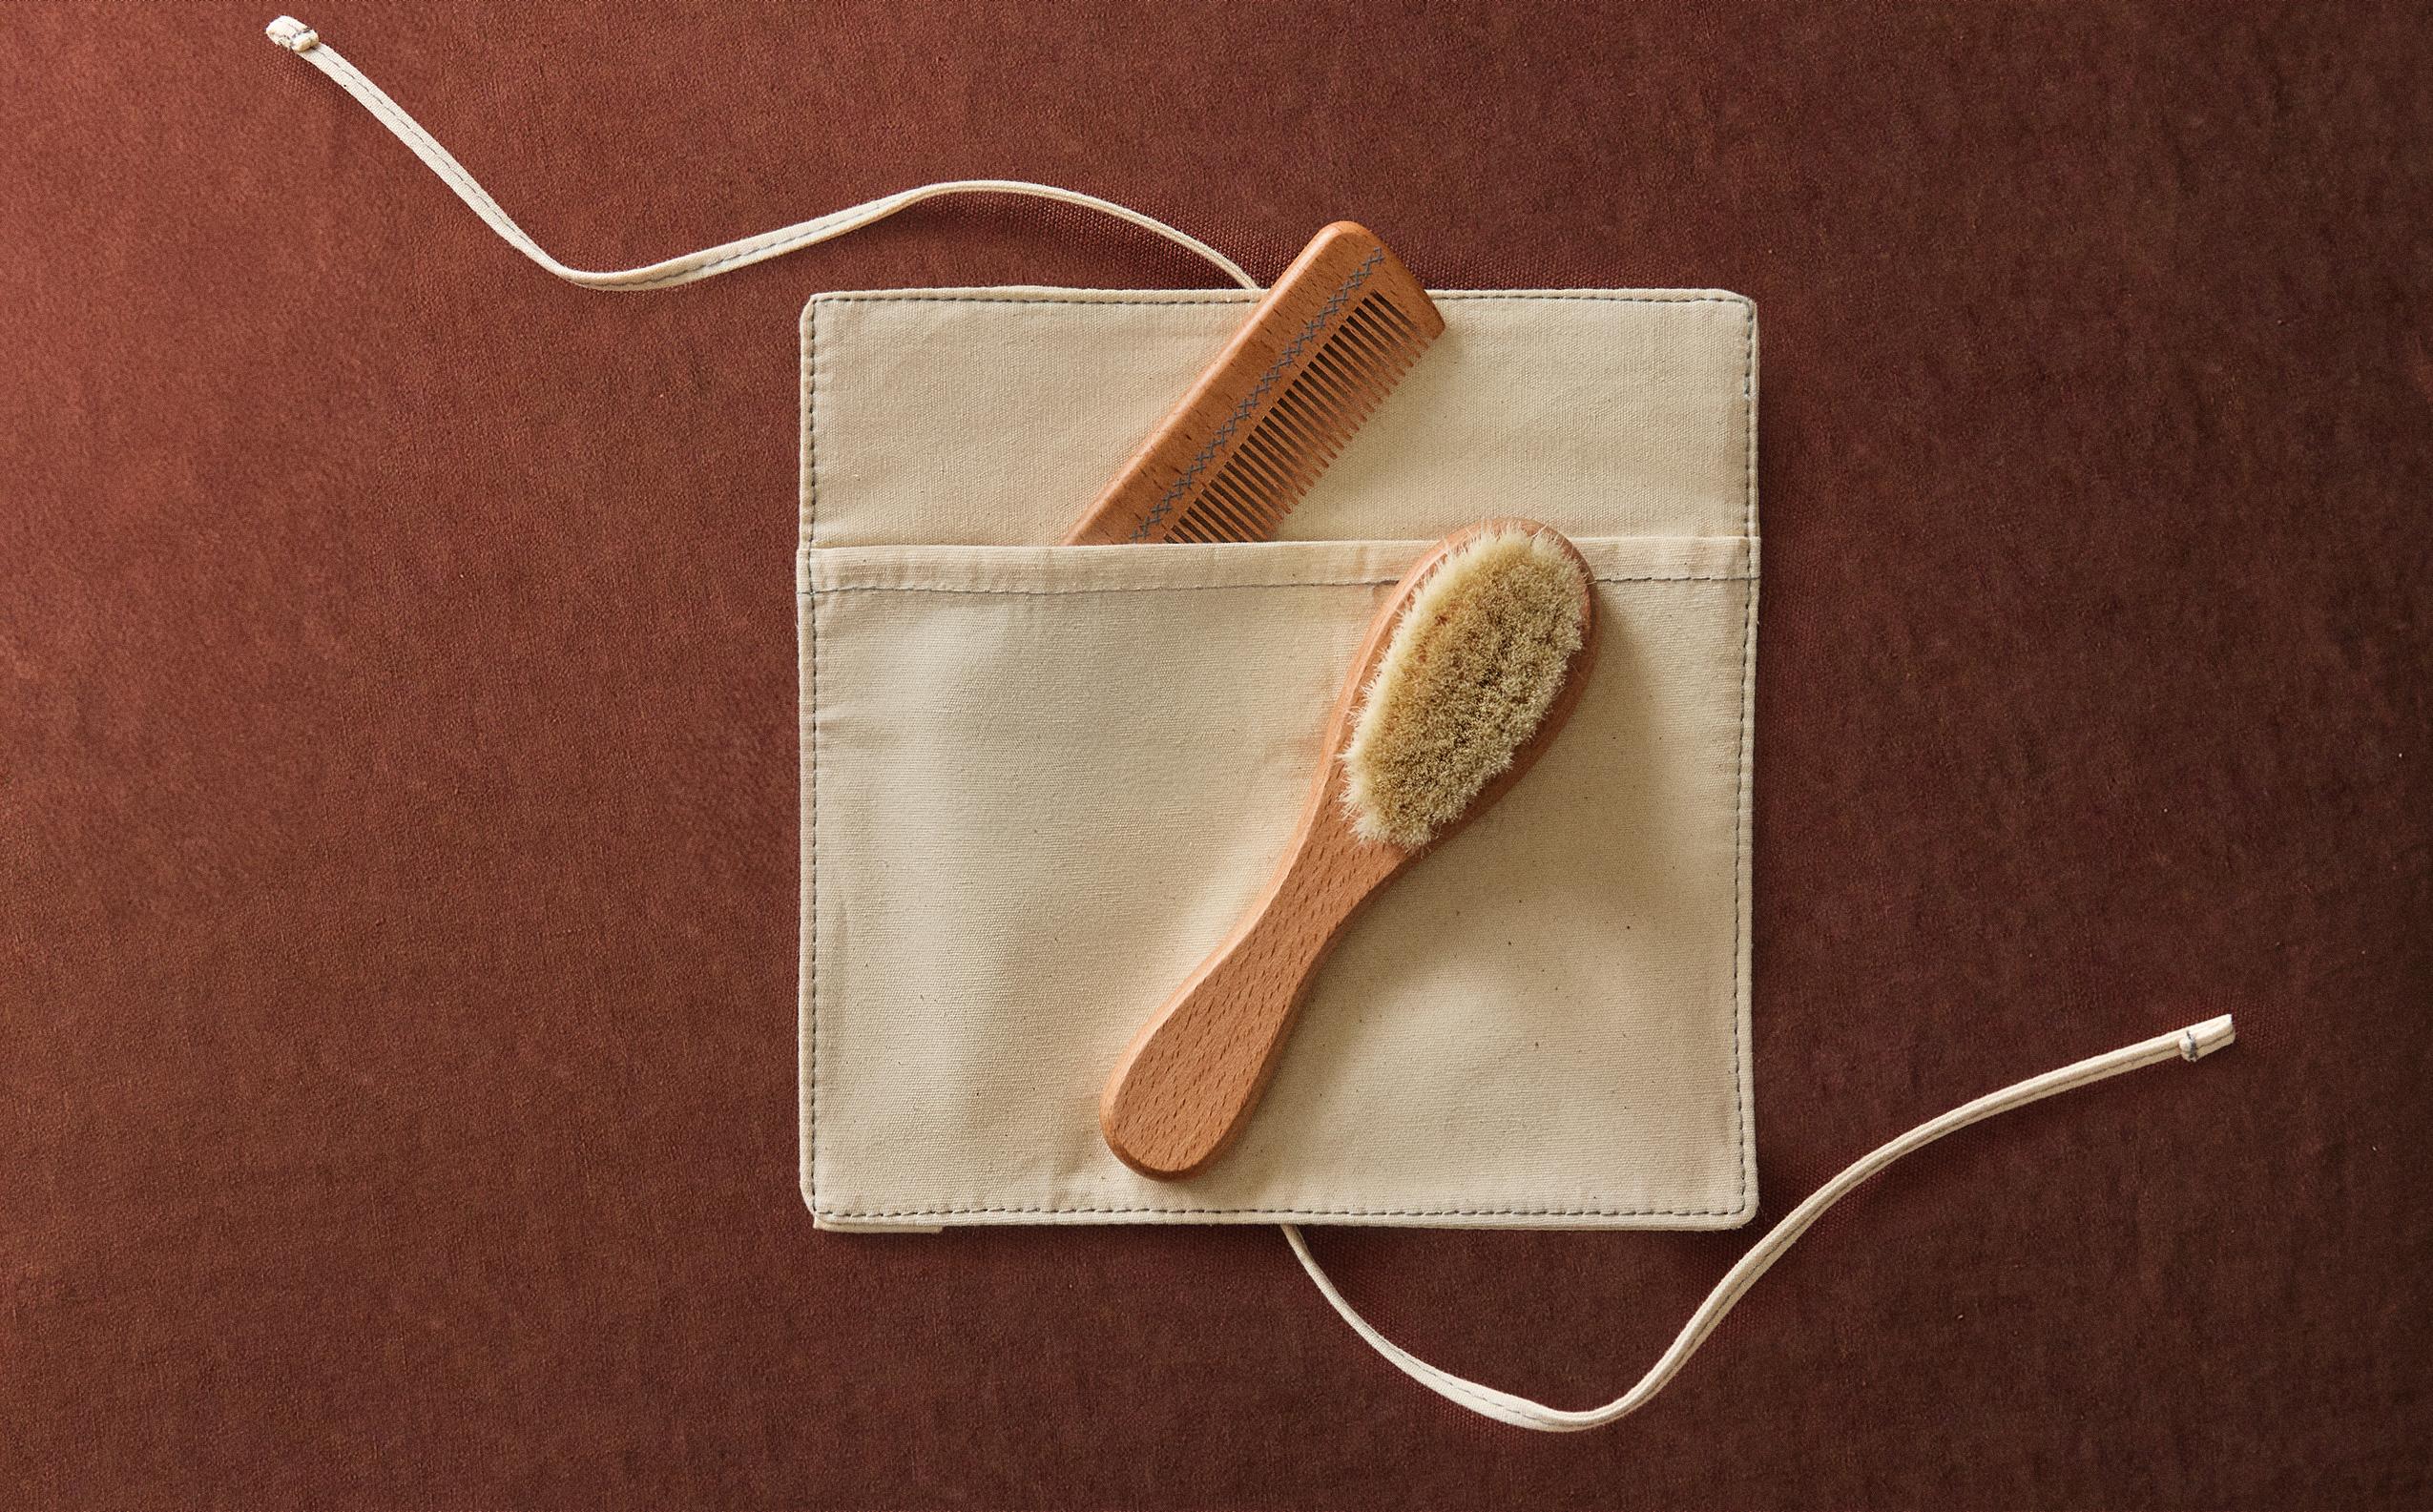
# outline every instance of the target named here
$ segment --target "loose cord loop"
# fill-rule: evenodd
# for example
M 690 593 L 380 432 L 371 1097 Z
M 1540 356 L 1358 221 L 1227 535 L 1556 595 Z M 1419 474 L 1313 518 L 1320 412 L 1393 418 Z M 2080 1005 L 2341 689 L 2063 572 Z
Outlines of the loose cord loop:
M 1095 211 L 1148 230 L 1205 259 L 1242 288 L 1260 287 L 1244 269 L 1208 244 L 1166 223 L 1116 202 L 1059 187 L 1019 180 L 956 180 L 919 186 L 775 230 L 635 268 L 584 271 L 558 261 L 524 231 L 444 147 L 380 88 L 302 21 L 281 15 L 264 30 L 271 40 L 331 77 L 396 135 L 500 237 L 553 275 L 585 287 L 621 291 L 668 287 L 714 277 L 851 233 L 930 198 L 958 194 L 996 193 L 1042 198 Z
M 1753 1284 L 1828 1210 L 1861 1184 L 1903 1157 L 1976 1122 L 2138 1068 L 2177 1059 L 2194 1061 L 2234 1042 L 2233 1019 L 2224 1015 L 2018 1083 L 1957 1108 L 1883 1144 L 1840 1171 L 1799 1205 L 1726 1273 L 1653 1366 L 1624 1395 L 1599 1407 L 1573 1411 L 1558 1409 L 1469 1380 L 1429 1364 L 1387 1339 L 1346 1300 L 1320 1268 L 1298 1226 L 1281 1226 L 1295 1255 L 1330 1305 L 1373 1349 L 1421 1384 L 1471 1412 L 1510 1424 L 1544 1432 L 1574 1432 L 1609 1424 L 1641 1408 L 1668 1384 Z

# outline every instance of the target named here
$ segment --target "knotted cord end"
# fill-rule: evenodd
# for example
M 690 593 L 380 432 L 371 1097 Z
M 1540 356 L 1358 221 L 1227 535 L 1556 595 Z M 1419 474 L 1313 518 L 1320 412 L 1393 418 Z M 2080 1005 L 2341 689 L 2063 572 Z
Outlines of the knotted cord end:
M 301 54 L 319 45 L 320 40 L 316 31 L 292 16 L 281 15 L 265 27 L 265 34 L 276 44 L 293 52 Z

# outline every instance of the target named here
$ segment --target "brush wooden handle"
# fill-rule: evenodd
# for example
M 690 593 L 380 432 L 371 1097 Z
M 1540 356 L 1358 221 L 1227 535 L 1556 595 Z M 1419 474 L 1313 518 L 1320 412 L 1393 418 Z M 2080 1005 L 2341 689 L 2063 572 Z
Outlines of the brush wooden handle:
M 1100 1111 L 1101 1130 L 1111 1150 L 1131 1168 L 1156 1178 L 1188 1175 L 1203 1168 L 1233 1140 L 1274 1071 L 1293 1021 L 1318 968 L 1364 901 L 1418 853 L 1357 839 L 1341 808 L 1337 778 L 1315 794 L 1279 871 L 1231 936 L 1191 976 L 1126 1049 L 1104 1092 Z
M 1532 735 L 1458 818 L 1420 847 L 1360 839 L 1342 798 L 1346 776 L 1342 760 L 1362 695 L 1419 587 L 1446 555 L 1487 531 L 1521 527 L 1543 531 L 1535 523 L 1498 518 L 1461 531 L 1427 550 L 1385 597 L 1348 674 L 1326 726 L 1321 765 L 1278 870 L 1230 936 L 1192 973 L 1124 1050 L 1101 1096 L 1100 1129 L 1113 1153 L 1135 1170 L 1159 1179 L 1188 1176 L 1207 1167 L 1237 1135 L 1276 1069 L 1288 1033 L 1319 968 L 1357 914 L 1383 884 L 1486 810 L 1527 771 L 1566 720 L 1585 688 L 1593 652 L 1593 612 L 1588 617 L 1562 689 Z

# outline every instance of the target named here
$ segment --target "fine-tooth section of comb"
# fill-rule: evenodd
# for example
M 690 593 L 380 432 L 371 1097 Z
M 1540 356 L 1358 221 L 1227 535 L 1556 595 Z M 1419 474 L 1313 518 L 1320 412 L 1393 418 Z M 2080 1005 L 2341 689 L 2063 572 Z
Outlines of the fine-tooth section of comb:
M 1254 310 L 1249 320 L 1069 532 L 1066 545 L 1253 541 L 1273 539 L 1285 514 L 1301 499 L 1360 426 L 1445 328 L 1441 316 L 1410 271 L 1371 233 L 1352 222 L 1336 222 L 1320 231 Z

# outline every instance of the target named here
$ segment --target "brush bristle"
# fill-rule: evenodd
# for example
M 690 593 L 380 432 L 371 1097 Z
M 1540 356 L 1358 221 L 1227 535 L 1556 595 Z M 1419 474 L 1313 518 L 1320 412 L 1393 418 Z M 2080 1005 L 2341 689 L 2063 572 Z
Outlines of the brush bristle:
M 1343 758 L 1347 770 L 1343 799 L 1359 838 L 1409 849 L 1424 845 L 1459 818 L 1536 732 L 1564 685 L 1573 657 L 1583 644 L 1591 587 L 1577 560 L 1549 533 L 1514 528 L 1484 534 L 1451 551 L 1414 593 L 1366 690 Z

